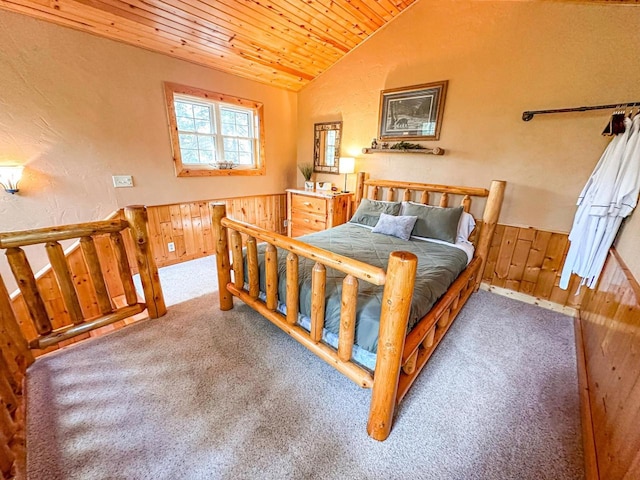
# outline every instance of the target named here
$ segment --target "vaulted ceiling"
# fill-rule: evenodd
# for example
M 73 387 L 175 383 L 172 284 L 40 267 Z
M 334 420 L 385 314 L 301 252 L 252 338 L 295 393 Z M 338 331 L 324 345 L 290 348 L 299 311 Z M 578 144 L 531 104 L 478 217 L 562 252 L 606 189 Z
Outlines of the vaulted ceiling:
M 291 90 L 297 91 L 413 3 L 414 0 L 58 0 L 0 0 L 0 8 L 21 13 L 58 24 L 166 54 L 237 75 Z

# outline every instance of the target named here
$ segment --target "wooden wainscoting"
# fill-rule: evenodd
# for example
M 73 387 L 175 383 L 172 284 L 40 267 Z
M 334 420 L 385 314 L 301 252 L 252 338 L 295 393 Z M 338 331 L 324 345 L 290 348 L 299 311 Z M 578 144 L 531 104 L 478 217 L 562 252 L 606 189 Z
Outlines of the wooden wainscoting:
M 484 284 L 489 286 L 488 290 L 509 295 L 516 298 L 570 314 L 575 314 L 581 303 L 585 288 L 581 289 L 580 294 L 574 295 L 580 283 L 578 277 L 572 276 L 568 290 L 563 290 L 558 287 L 561 272 L 568 249 L 568 234 L 551 232 L 528 227 L 518 227 L 499 224 L 496 228 L 483 276 Z
M 209 205 L 213 200 L 148 207 L 150 237 L 158 266 L 165 266 L 214 254 L 215 248 L 211 225 L 211 213 Z M 286 216 L 286 194 L 266 195 L 214 200 L 226 203 L 227 215 L 234 219 L 244 221 L 278 233 L 286 234 L 284 223 Z M 167 245 L 172 241 L 176 251 L 170 252 Z
M 640 479 L 640 286 L 616 252 L 612 248 L 596 290 L 586 290 L 580 313 L 580 319 L 586 366 L 586 370 L 598 471 L 602 480 Z
M 229 217 L 259 225 L 264 228 L 286 234 L 284 223 L 286 216 L 286 194 L 279 194 L 212 200 L 148 207 L 148 229 L 154 257 L 158 266 L 165 266 L 214 254 L 215 250 L 211 227 L 210 203 L 214 201 L 225 201 Z M 84 316 L 88 318 L 100 315 L 97 297 L 81 250 L 77 244 L 68 249 L 66 254 Z M 55 277 L 50 267 L 45 267 L 36 275 L 38 287 L 54 329 L 72 324 Z M 124 291 L 118 273 L 116 258 L 108 237 L 96 237 L 95 242 L 101 267 L 105 275 L 106 285 L 113 304 L 117 307 L 125 306 Z M 148 317 L 144 312 L 135 316 L 95 330 L 62 342 L 45 350 L 34 350 L 34 355 L 38 356 L 68 345 L 117 330 L 133 322 Z M 27 341 L 38 337 L 21 294 L 13 294 L 12 305 Z M 131 236 L 128 231 L 124 231 L 123 236 L 133 273 L 138 273 Z M 175 252 L 168 252 L 168 242 L 174 242 Z M 108 218 L 123 218 L 121 212 L 116 212 Z

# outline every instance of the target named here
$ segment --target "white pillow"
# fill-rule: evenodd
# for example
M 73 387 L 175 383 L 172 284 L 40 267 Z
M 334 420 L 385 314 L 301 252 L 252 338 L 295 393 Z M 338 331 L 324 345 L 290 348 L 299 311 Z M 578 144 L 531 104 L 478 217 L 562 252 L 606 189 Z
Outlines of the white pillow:
M 468 241 L 469 237 L 473 231 L 476 225 L 475 219 L 472 215 L 468 213 L 463 211 L 460 218 L 458 225 L 457 236 L 457 241 Z
M 396 237 L 405 240 L 409 240 L 413 229 L 417 219 L 417 216 L 397 216 L 381 213 L 378 221 L 372 231 L 374 233 L 379 233 Z

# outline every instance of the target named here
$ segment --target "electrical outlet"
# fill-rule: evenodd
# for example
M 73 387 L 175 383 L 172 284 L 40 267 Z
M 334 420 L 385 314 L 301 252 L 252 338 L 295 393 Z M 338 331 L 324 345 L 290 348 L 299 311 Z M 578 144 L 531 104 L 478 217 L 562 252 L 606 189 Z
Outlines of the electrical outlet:
M 287 227 L 288 225 L 288 220 L 286 219 L 284 219 L 283 224 L 284 227 Z
M 175 252 L 175 243 L 173 242 L 167 242 L 168 252 Z
M 117 188 L 129 187 L 133 187 L 133 180 L 131 175 L 114 175 L 113 177 L 112 175 L 113 183 L 114 187 Z

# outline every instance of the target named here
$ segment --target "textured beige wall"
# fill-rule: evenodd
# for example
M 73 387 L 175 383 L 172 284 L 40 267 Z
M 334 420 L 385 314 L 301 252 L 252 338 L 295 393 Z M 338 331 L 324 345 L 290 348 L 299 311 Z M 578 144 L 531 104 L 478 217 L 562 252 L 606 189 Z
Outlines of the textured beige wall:
M 379 90 L 449 79 L 449 86 L 440 141 L 428 143 L 448 150 L 442 157 L 393 154 L 358 155 L 357 169 L 369 172 L 375 177 L 449 184 L 487 185 L 492 178 L 509 181 L 501 222 L 566 232 L 570 229 L 577 197 L 609 140 L 600 135 L 610 111 L 536 117 L 528 123 L 521 120 L 522 111 L 640 100 L 640 33 L 640 8 L 629 6 L 566 4 L 543 2 L 437 1 L 421 0 L 303 90 L 298 97 L 298 163 L 312 159 L 312 134 L 314 122 L 337 120 L 344 121 L 343 154 L 356 154 L 377 135 Z M 640 255 L 629 247 L 640 231 L 640 223 L 636 217 L 627 230 L 620 249 L 640 279 Z M 343 176 L 326 176 L 322 178 L 342 185 Z
M 0 192 L 0 231 L 31 228 L 100 219 L 120 207 L 130 204 L 160 204 L 212 198 L 281 192 L 295 182 L 296 118 L 296 94 L 87 34 L 0 10 L 0 162 L 15 161 L 27 164 L 20 194 L 13 196 Z M 243 177 L 175 178 L 162 87 L 162 81 L 171 81 L 264 102 L 267 174 L 259 177 Z M 113 189 L 111 176 L 115 174 L 133 174 L 135 188 Z M 6 272 L 6 264 L 3 258 L 0 262 L 0 272 Z M 42 262 L 36 260 L 34 268 L 40 268 Z

